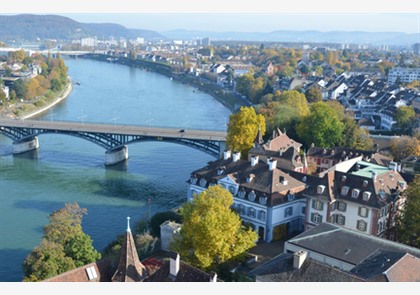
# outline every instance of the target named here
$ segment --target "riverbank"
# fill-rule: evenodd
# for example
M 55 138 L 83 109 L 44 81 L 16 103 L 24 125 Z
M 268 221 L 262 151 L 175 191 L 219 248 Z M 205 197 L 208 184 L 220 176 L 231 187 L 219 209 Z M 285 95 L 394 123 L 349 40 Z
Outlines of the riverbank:
M 72 89 L 72 84 L 71 80 L 69 80 L 65 88 L 59 93 L 56 96 L 51 102 L 44 106 L 33 110 L 24 111 L 20 110 L 18 115 L 14 112 L 10 110 L 3 110 L 3 111 L 0 115 L 1 118 L 16 119 L 21 119 L 19 120 L 31 118 L 41 114 L 47 111 L 54 106 L 67 98 L 70 93 L 71 93 Z M 20 107 L 18 106 L 14 108 L 18 109 Z M 35 107 L 33 103 L 30 105 Z
M 210 95 L 218 101 L 233 113 L 240 109 L 241 106 L 250 106 L 248 102 L 232 91 L 219 86 L 214 82 L 197 77 L 192 76 L 186 73 L 177 73 L 173 72 L 170 65 L 162 63 L 136 59 L 135 61 L 125 57 L 112 58 L 106 55 L 100 54 L 87 54 L 78 58 L 84 58 L 107 62 L 116 63 L 133 67 L 136 67 L 161 74 L 178 82 L 197 88 L 199 91 L 204 92 Z

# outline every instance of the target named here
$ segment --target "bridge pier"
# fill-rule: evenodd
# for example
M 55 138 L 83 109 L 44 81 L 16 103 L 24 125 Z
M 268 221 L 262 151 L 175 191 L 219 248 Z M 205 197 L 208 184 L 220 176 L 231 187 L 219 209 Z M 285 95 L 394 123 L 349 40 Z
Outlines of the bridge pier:
M 105 165 L 109 166 L 110 165 L 114 165 L 128 159 L 128 147 L 126 145 L 110 150 L 106 151 L 105 156 Z
M 29 151 L 34 150 L 39 148 L 39 142 L 37 137 L 36 136 L 34 137 L 28 138 L 13 142 L 13 154 L 19 154 L 24 153 Z
M 223 157 L 224 152 L 226 149 L 226 142 L 222 141 L 224 142 L 219 142 L 219 158 L 222 157 Z

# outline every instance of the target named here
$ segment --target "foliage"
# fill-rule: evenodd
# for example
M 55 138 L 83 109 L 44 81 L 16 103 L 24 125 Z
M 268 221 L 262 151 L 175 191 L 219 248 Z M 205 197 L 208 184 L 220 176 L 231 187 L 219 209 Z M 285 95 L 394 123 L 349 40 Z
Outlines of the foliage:
M 339 145 L 342 146 L 362 150 L 372 150 L 374 145 L 373 139 L 369 137 L 369 132 L 365 129 L 358 126 L 353 118 L 349 117 L 346 117 L 341 121 L 344 125 L 341 141 L 340 139 Z
M 202 269 L 209 270 L 214 269 L 219 265 L 225 262 L 242 258 L 246 253 L 247 250 L 255 246 L 255 242 L 258 237 L 257 233 L 249 228 L 247 229 L 242 225 L 240 217 L 231 209 L 233 202 L 233 198 L 230 192 L 220 186 L 212 186 L 207 190 L 203 191 L 190 202 L 184 204 L 181 209 L 181 214 L 184 220 L 179 236 L 176 236 L 171 244 L 171 249 L 179 253 L 184 260 L 193 265 Z
M 310 109 L 311 113 L 302 120 L 297 126 L 297 132 L 299 136 L 304 142 L 306 146 L 310 146 L 313 142 L 315 146 L 328 148 L 337 144 L 340 140 L 342 132 L 343 132 L 344 124 L 340 122 L 339 118 L 336 112 L 324 102 L 318 102 L 311 105 Z
M 135 240 L 136 245 L 138 254 L 140 259 L 143 259 L 149 257 L 155 250 L 156 245 L 158 240 L 158 238 L 154 237 L 147 232 L 144 232 L 144 233 L 136 235 Z
M 77 203 L 66 203 L 64 207 L 52 213 L 49 218 L 49 223 L 44 228 L 44 235 L 40 245 L 33 250 L 24 261 L 23 265 L 26 281 L 34 281 L 43 280 L 69 270 L 101 259 L 101 254 L 93 248 L 91 238 L 83 232 L 81 224 L 83 215 L 87 212 L 85 208 L 80 208 Z
M 260 128 L 262 135 L 264 135 L 266 130 L 266 125 L 264 116 L 259 114 L 257 115 L 253 107 L 241 107 L 239 112 L 234 114 L 230 114 L 230 119 L 228 125 L 227 137 L 226 142 L 227 147 L 233 151 L 240 151 L 242 156 L 246 159 L 248 151 L 252 148 L 255 139 Z
M 301 117 L 307 116 L 309 113 L 309 109 L 307 101 L 305 95 L 295 90 L 292 90 L 288 91 L 284 91 L 281 95 L 279 99 L 279 102 L 286 104 L 295 108 L 296 108 L 298 116 Z
M 397 240 L 402 243 L 413 247 L 420 248 L 420 175 L 416 175 L 413 181 L 409 184 L 408 188 L 404 191 L 403 195 L 406 199 L 404 205 L 402 209 L 396 218 L 396 230 Z
M 413 137 L 405 136 L 401 136 L 403 137 L 393 139 L 391 140 L 390 147 L 391 153 L 395 161 L 400 161 L 405 158 L 411 155 L 419 156 L 420 154 L 420 146 L 419 144 L 420 142 L 417 138 Z
M 160 212 L 155 214 L 150 220 L 150 233 L 152 236 L 160 238 L 160 226 L 163 222 L 168 221 L 172 221 L 178 223 L 182 223 L 182 216 L 175 212 L 171 211 L 167 211 L 163 212 Z
M 397 109 L 397 111 L 395 116 L 396 124 L 396 128 L 399 129 L 402 134 L 411 135 L 412 131 L 416 124 L 416 112 L 415 112 L 413 107 L 411 106 L 402 106 Z
M 315 87 L 312 87 L 306 91 L 305 94 L 305 95 L 307 102 L 311 103 L 314 102 L 322 101 L 322 94 L 319 88 Z
M 43 239 L 40 245 L 35 248 L 28 256 L 23 263 L 24 281 L 33 282 L 41 281 L 67 271 L 75 268 L 76 266 L 71 258 L 65 256 L 63 246 L 59 244 Z
M 25 59 L 26 55 L 25 51 L 22 49 L 14 51 L 11 53 L 11 57 L 14 61 L 18 62 L 22 62 Z

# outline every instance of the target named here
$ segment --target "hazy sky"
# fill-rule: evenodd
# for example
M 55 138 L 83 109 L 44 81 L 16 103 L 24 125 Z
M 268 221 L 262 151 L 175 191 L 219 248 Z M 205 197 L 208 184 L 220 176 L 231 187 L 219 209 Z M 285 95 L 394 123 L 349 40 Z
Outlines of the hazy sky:
M 2 6 L 2 13 L 23 13 L 56 14 L 64 15 L 81 22 L 108 22 L 117 23 L 129 28 L 149 29 L 160 32 L 176 29 L 222 31 L 243 31 L 266 32 L 277 30 L 307 30 L 330 31 L 342 30 L 349 31 L 369 31 L 373 32 L 386 31 L 413 33 L 420 33 L 420 6 L 417 0 L 385 0 L 377 1 L 355 0 L 346 1 L 328 0 L 302 0 L 296 1 L 260 0 L 140 0 L 119 2 L 115 0 L 80 0 L 62 1 L 40 0 L 34 1 L 22 0 L 20 1 L 8 1 L 7 5 Z

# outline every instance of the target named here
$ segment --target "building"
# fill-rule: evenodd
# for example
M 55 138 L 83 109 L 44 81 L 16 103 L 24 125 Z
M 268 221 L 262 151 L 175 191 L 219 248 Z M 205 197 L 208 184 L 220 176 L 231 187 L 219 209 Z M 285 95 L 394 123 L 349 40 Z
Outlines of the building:
M 324 222 L 329 222 L 343 227 L 370 235 L 392 239 L 395 222 L 395 216 L 401 209 L 404 202 L 402 194 L 407 185 L 404 179 L 397 170 L 396 162 L 391 162 L 389 167 L 379 165 L 364 161 L 360 157 L 345 161 L 320 174 L 319 178 L 307 183 L 307 187 L 303 194 L 306 198 L 306 215 L 305 230 L 310 229 Z M 290 174 L 298 179 L 297 175 Z
M 420 282 L 420 250 L 415 248 L 383 239 L 367 235 L 326 223 L 323 223 L 287 241 L 284 247 L 284 253 L 268 261 L 248 273 L 258 282 Z
M 321 263 L 330 265 L 347 272 L 357 275 L 362 273 L 362 269 L 366 269 L 368 262 L 375 262 L 375 268 L 371 263 L 370 270 L 370 274 L 362 275 L 364 279 L 369 280 L 377 274 L 386 275 L 386 270 L 396 263 L 407 254 L 410 257 L 416 257 L 416 266 L 414 270 L 417 282 L 419 279 L 420 270 L 418 260 L 420 257 L 420 250 L 416 248 L 359 232 L 328 223 L 323 223 L 313 228 L 304 232 L 285 242 L 284 249 L 284 253 L 295 253 L 301 251 L 307 252 L 307 257 L 317 261 Z M 401 269 L 404 274 L 411 275 L 412 268 Z
M 376 150 L 367 151 L 343 147 L 324 148 L 312 146 L 307 150 L 306 157 L 308 168 L 311 172 L 319 173 L 327 170 L 337 164 L 341 162 L 361 156 L 364 161 L 371 162 L 380 165 L 388 166 L 392 159 L 381 154 Z
M 388 83 L 393 84 L 397 82 L 398 79 L 401 83 L 409 83 L 415 80 L 420 81 L 420 68 L 405 68 L 397 67 L 390 70 L 388 76 Z
M 208 273 L 194 267 L 182 261 L 179 254 L 172 251 L 164 251 L 158 252 L 144 260 L 140 262 L 129 223 L 129 216 L 127 219 L 127 228 L 123 245 L 121 249 L 119 261 L 117 263 L 109 259 L 104 259 L 69 271 L 43 281 L 44 282 L 134 282 L 222 282 L 214 272 Z

